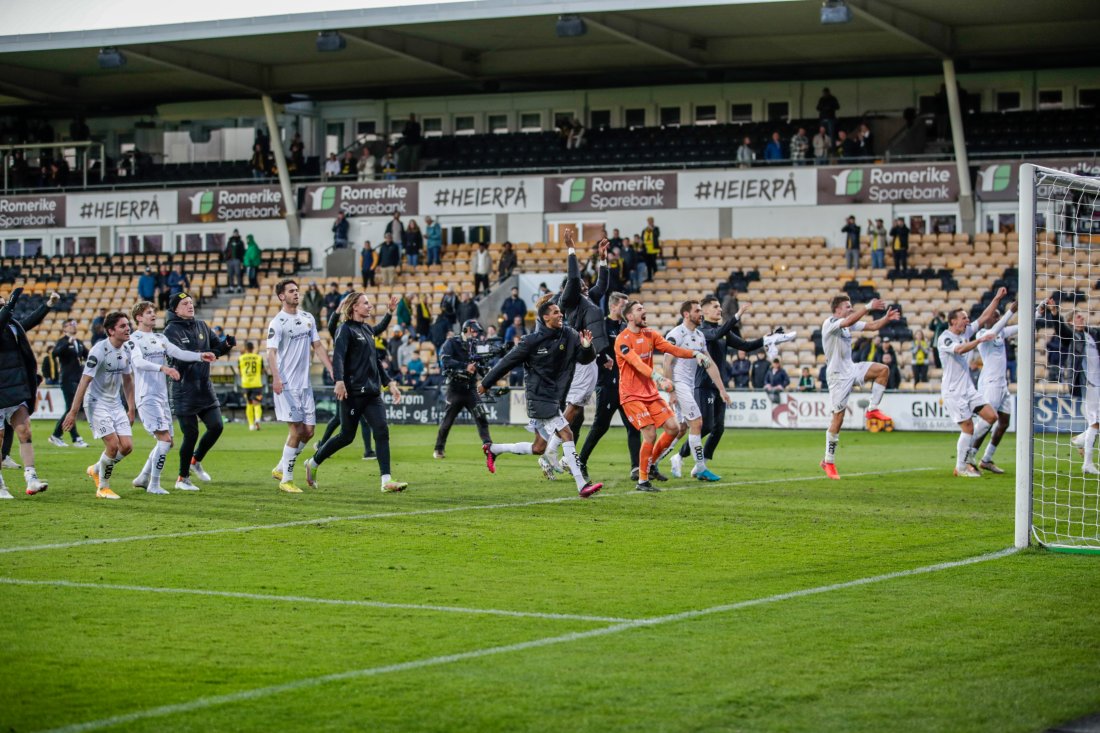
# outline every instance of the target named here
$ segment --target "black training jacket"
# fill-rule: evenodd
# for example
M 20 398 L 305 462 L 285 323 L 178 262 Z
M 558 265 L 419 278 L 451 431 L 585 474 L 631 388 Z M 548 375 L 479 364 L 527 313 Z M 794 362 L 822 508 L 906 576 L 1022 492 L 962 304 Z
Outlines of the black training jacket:
M 607 267 L 600 267 L 596 283 L 589 290 L 587 295 L 583 294 L 579 263 L 575 253 L 568 256 L 568 273 L 566 282 L 556 301 L 565 315 L 567 323 L 576 331 L 589 330 L 592 334 L 593 347 L 598 354 L 611 346 L 606 330 L 604 313 L 600 304 L 606 293 L 609 281 L 609 271 Z
M 480 383 L 486 387 L 491 386 L 520 364 L 524 365 L 524 378 L 528 417 L 536 419 L 547 419 L 557 416 L 561 410 L 561 404 L 567 395 L 576 363 L 587 364 L 595 360 L 596 353 L 591 344 L 586 348 L 581 346 L 580 337 L 576 330 L 564 324 L 560 330 L 550 330 L 541 325 L 535 332 L 527 335 L 493 367 Z
M 337 330 L 332 358 L 334 382 L 343 382 L 349 394 L 356 395 L 377 396 L 391 382 L 388 376 L 380 366 L 375 341 L 375 332 L 369 324 L 353 321 L 344 322 Z
M 736 334 L 733 330 L 740 320 L 737 316 L 733 315 L 723 324 L 704 320 L 699 327 L 705 338 L 708 354 L 712 361 L 720 367 L 725 362 L 727 347 L 744 351 L 748 354 L 764 347 L 764 338 L 746 340 Z M 705 369 L 696 369 L 695 388 L 717 388 Z
M 219 405 L 210 377 L 210 365 L 205 362 L 181 362 L 169 358 L 170 365 L 180 373 L 180 381 L 171 381 L 171 400 L 173 413 L 178 416 L 196 414 Z M 216 337 L 205 322 L 198 319 L 185 319 L 169 311 L 163 334 L 168 340 L 181 349 L 194 352 L 212 352 L 219 357 L 228 354 L 231 348 L 225 341 Z
M 13 311 L 19 295 L 17 290 L 0 311 L 0 408 L 11 407 L 26 402 L 29 413 L 34 411 L 39 378 L 35 356 L 27 338 L 23 324 L 19 319 L 13 318 Z

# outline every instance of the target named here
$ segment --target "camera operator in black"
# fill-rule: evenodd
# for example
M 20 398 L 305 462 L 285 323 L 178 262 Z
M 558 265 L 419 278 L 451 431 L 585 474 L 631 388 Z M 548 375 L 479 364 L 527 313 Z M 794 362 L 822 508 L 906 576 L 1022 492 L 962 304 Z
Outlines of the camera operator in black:
M 454 422 L 461 410 L 466 409 L 474 418 L 483 447 L 491 443 L 488 421 L 476 391 L 478 381 L 477 362 L 473 352 L 482 332 L 481 324 L 471 319 L 463 323 L 461 335 L 447 340 L 442 346 L 439 356 L 441 368 L 446 378 L 446 398 L 448 406 L 440 424 L 433 456 L 438 459 L 444 458 L 447 438 Z
M 353 442 L 363 416 L 373 433 L 376 447 L 383 492 L 399 492 L 408 487 L 406 483 L 393 481 L 391 477 L 389 433 L 386 421 L 386 407 L 381 395 L 382 389 L 388 386 L 395 404 L 400 401 L 401 394 L 397 386 L 380 366 L 373 328 L 365 322 L 372 315 L 373 307 L 365 293 L 351 292 L 341 305 L 344 321 L 337 331 L 332 357 L 335 397 L 340 402 L 341 432 L 323 443 L 315 455 L 305 462 L 308 486 L 316 488 L 316 471 L 324 461 L 339 450 Z

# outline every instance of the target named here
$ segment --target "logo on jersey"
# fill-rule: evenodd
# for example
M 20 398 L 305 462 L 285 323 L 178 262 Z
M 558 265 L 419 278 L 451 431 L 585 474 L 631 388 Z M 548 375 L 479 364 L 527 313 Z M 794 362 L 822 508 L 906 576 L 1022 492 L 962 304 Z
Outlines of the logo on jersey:
M 621 353 L 625 356 L 626 355 L 630 352 L 630 348 L 627 344 L 623 344 L 620 348 Z
M 273 328 L 269 328 L 268 331 L 268 339 L 270 339 L 274 338 L 275 334 L 275 329 Z
M 96 356 L 92 355 L 94 356 L 89 356 L 86 362 L 86 365 L 91 368 L 95 368 L 98 364 L 98 360 Z

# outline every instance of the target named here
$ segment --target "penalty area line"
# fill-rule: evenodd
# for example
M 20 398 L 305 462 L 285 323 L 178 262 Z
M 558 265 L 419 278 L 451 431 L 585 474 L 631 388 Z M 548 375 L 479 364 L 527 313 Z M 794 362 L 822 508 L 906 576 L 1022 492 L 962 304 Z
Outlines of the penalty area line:
M 347 671 L 291 681 L 285 683 L 166 705 L 52 729 L 43 733 L 82 733 L 140 721 L 194 712 L 218 706 L 251 701 L 279 694 L 298 691 L 335 682 L 355 680 L 420 669 L 602 637 L 636 629 L 656 626 L 815 595 L 972 565 L 1005 557 L 1017 552 L 1016 547 L 972 557 L 784 593 L 728 604 L 626 622 L 587 631 L 559 635 L 512 644 L 491 647 L 394 664 Z
M 95 538 L 65 542 L 0 548 L 0 554 L 54 550 L 98 545 L 197 537 L 311 526 L 319 526 L 335 523 L 418 516 L 441 515 L 461 512 L 519 508 L 560 503 L 580 500 L 575 495 L 563 496 L 519 502 L 470 505 L 407 511 L 396 511 L 340 516 L 333 516 L 265 524 L 107 538 Z M 823 473 L 811 476 L 785 477 L 714 483 L 696 482 L 689 486 L 677 486 L 665 488 L 661 492 L 685 490 L 704 487 L 720 488 L 827 480 Z M 932 466 L 846 474 L 843 478 L 851 478 L 930 471 L 935 470 Z M 629 491 L 624 493 L 604 493 L 601 498 L 644 495 L 640 492 Z

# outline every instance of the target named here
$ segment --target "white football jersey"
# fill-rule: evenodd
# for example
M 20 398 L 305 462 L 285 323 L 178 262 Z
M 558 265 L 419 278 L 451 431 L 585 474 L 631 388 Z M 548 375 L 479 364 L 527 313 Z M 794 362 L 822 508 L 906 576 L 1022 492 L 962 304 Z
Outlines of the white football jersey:
M 170 342 L 164 335 L 153 332 L 146 333 L 139 330 L 132 333 L 125 347 L 129 351 L 134 375 L 135 387 L 135 400 L 139 405 L 148 399 L 167 400 L 168 396 L 166 378 L 160 371 L 170 357 L 179 361 L 195 362 L 201 360 L 201 353 L 182 350 Z
M 276 350 L 276 367 L 285 389 L 294 390 L 310 389 L 310 369 L 312 344 L 320 340 L 313 315 L 302 310 L 293 315 L 281 310 L 269 323 L 267 348 Z
M 1019 326 L 1007 326 L 993 340 L 979 344 L 977 348 L 983 364 L 978 383 L 978 389 L 984 392 L 987 387 L 1000 386 L 1007 386 L 1007 363 L 1006 340 L 1015 337 Z M 981 329 L 977 334 L 978 339 L 984 336 L 992 329 Z
M 975 389 L 970 375 L 968 354 L 955 354 L 955 348 L 973 339 L 975 324 L 971 323 L 967 325 L 962 334 L 957 335 L 948 330 L 943 332 L 939 338 L 938 345 L 943 371 L 941 379 L 941 394 L 959 396 L 964 395 Z
M 707 353 L 705 336 L 699 328 L 689 329 L 682 323 L 672 329 L 665 335 L 665 339 L 674 345 L 697 352 Z M 679 384 L 694 388 L 698 363 L 693 359 L 674 357 L 672 380 Z
M 99 402 L 120 403 L 120 394 L 123 375 L 132 373 L 130 354 L 126 343 L 118 348 L 112 346 L 109 339 L 103 339 L 92 347 L 84 366 L 83 374 L 92 378 L 85 394 L 85 402 L 92 404 Z
M 866 324 L 859 321 L 846 328 L 841 328 L 842 319 L 834 316 L 826 319 L 821 328 L 822 340 L 822 345 L 827 361 L 826 373 L 828 381 L 832 382 L 835 378 L 844 378 L 853 374 L 856 369 L 852 358 L 852 332 L 858 332 L 864 329 Z

